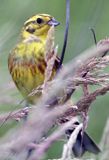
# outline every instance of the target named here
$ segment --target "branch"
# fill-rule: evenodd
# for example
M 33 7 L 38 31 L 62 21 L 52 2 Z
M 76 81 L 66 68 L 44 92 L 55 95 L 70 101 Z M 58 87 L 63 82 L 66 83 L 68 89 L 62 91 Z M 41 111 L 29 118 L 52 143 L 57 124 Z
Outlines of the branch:
M 10 120 L 14 120 L 18 121 L 22 118 L 23 118 L 28 114 L 29 110 L 29 108 L 27 107 L 23 108 L 25 109 L 20 109 L 16 111 L 13 111 L 8 113 L 0 114 L 0 122 L 1 124 L 6 121 L 10 122 L 8 121 Z
M 109 90 L 109 84 L 108 86 L 100 88 L 101 89 L 98 89 L 92 93 L 90 93 L 86 96 L 82 98 L 77 102 L 75 106 L 77 106 L 76 110 L 75 108 L 69 108 L 65 114 L 63 114 L 65 115 L 61 117 L 58 122 L 62 123 L 62 120 L 67 118 L 70 117 L 75 116 L 81 113 L 81 112 L 85 112 L 90 106 L 92 102 L 93 103 L 96 99 L 98 95 L 99 96 L 106 94 Z
M 30 148 L 31 146 L 34 150 L 34 153 L 33 154 L 30 158 L 30 160 L 38 160 L 42 158 L 40 157 L 43 157 L 46 152 L 51 146 L 53 143 L 61 138 L 65 135 L 65 132 L 68 128 L 73 127 L 74 123 L 77 122 L 77 118 L 72 118 L 70 121 L 60 127 L 48 137 L 41 143 L 39 145 L 33 144 L 35 143 L 31 144 L 30 143 Z
M 64 59 L 66 49 L 68 36 L 69 27 L 70 15 L 70 0 L 66 0 L 66 25 L 64 38 L 64 42 L 61 54 L 60 61 L 58 68 L 58 72 L 60 70 Z
M 22 126 L 22 127 L 17 130 L 17 133 L 12 133 L 9 137 L 9 142 L 6 141 L 5 143 L 1 144 L 0 149 L 0 155 L 1 155 L 5 156 L 4 152 L 6 152 L 12 155 L 13 154 L 18 158 L 23 155 L 23 159 L 27 158 L 28 150 L 28 146 L 29 144 L 34 142 L 38 145 L 42 140 L 43 136 L 46 135 L 51 128 L 55 123 L 57 119 L 61 117 L 68 111 L 69 107 L 68 103 L 67 103 L 70 98 L 69 93 L 73 93 L 72 92 L 77 85 L 79 85 L 79 81 L 78 83 L 74 81 L 76 76 L 79 75 L 79 77 L 82 77 L 83 73 L 79 72 L 80 68 L 84 68 L 84 71 L 91 68 L 88 62 L 90 59 L 96 56 L 101 56 L 105 51 L 109 50 L 109 46 L 107 45 L 102 45 L 104 46 L 95 47 L 85 52 L 81 55 L 76 58 L 66 65 L 55 78 L 55 79 L 49 82 L 49 86 L 50 86 L 47 91 L 47 94 L 43 94 L 39 100 L 39 101 L 30 111 L 27 121 Z M 107 85 L 107 86 L 100 89 L 97 89 L 95 92 L 91 93 L 85 97 L 82 97 L 85 99 L 80 99 L 77 104 L 77 109 L 73 108 L 72 113 L 74 113 L 77 115 L 86 108 L 95 100 L 96 96 L 105 94 L 109 89 L 109 85 Z M 31 96 L 35 94 L 34 90 L 31 94 Z M 16 137 L 12 138 L 14 137 L 11 135 L 16 135 Z M 95 67 L 94 63 L 92 66 Z M 5 136 L 3 137 L 7 140 Z M 39 91 L 36 88 L 37 92 Z M 85 67 L 86 64 L 86 69 Z M 12 111 L 11 114 L 12 116 Z

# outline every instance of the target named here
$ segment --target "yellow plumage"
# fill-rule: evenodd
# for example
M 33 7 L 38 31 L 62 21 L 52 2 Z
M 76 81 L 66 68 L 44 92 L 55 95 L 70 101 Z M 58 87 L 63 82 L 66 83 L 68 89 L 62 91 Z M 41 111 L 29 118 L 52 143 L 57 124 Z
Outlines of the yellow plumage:
M 35 103 L 40 95 L 38 95 L 38 94 L 32 97 L 28 97 L 28 94 L 30 94 L 32 90 L 41 85 L 44 81 L 44 75 L 46 67 L 46 63 L 44 58 L 45 56 L 45 48 L 46 40 L 48 32 L 52 25 L 56 26 L 59 24 L 52 16 L 45 14 L 39 14 L 30 18 L 25 22 L 21 32 L 21 38 L 19 42 L 16 46 L 12 51 L 9 56 L 8 64 L 10 73 L 17 87 L 25 98 L 26 96 L 28 101 L 31 103 Z M 55 71 L 57 68 L 58 61 L 56 60 L 54 68 Z

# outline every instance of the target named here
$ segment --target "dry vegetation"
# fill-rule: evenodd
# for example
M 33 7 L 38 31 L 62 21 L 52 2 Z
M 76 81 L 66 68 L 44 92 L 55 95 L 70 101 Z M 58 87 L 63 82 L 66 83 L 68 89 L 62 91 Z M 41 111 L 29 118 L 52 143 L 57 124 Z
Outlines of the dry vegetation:
M 107 39 L 102 41 L 96 46 L 84 52 L 64 66 L 55 77 L 52 81 L 49 81 L 52 71 L 53 66 L 57 53 L 57 47 L 54 47 L 54 28 L 52 27 L 48 34 L 47 42 L 46 46 L 46 55 L 47 67 L 45 75 L 45 80 L 43 85 L 37 88 L 28 96 L 32 96 L 38 92 L 42 92 L 42 96 L 37 104 L 28 108 L 17 110 L 7 113 L 0 115 L 0 130 L 2 130 L 2 126 L 10 121 L 19 120 L 20 125 L 17 127 L 11 130 L 1 139 L 0 146 L 0 159 L 4 159 L 17 160 L 21 159 L 24 160 L 37 160 L 42 159 L 45 157 L 47 150 L 51 147 L 54 142 L 61 139 L 65 135 L 65 130 L 74 125 L 77 120 L 76 116 L 80 116 L 82 120 L 80 124 L 74 131 L 68 141 L 66 141 L 63 147 L 62 155 L 60 155 L 60 160 L 73 159 L 72 152 L 72 147 L 81 128 L 85 128 L 88 124 L 88 115 L 91 104 L 95 101 L 97 97 L 106 94 L 109 90 L 109 75 L 106 71 L 105 68 L 109 67 L 109 56 L 107 55 L 103 56 L 105 51 L 106 53 L 109 49 L 109 40 Z M 102 151 L 97 157 L 91 154 L 88 160 L 94 160 L 98 159 L 103 160 L 108 160 L 109 154 L 109 138 L 108 140 L 109 132 L 109 119 L 103 134 L 103 137 L 100 144 Z M 71 96 L 73 97 L 73 93 L 78 87 L 82 88 L 83 92 L 83 96 L 79 99 L 75 105 L 71 100 Z M 12 100 L 12 97 L 4 97 L 0 99 L 1 104 L 10 103 L 15 104 L 14 100 Z M 58 126 L 55 131 L 48 136 L 47 135 L 48 131 L 55 125 L 59 125 Z M 28 115 L 27 121 L 22 123 L 22 119 L 27 113 Z M 89 86 L 94 87 L 92 92 L 89 90 Z M 54 54 L 50 56 L 50 54 L 54 49 Z M 9 90 L 12 89 L 13 85 L 7 89 Z M 34 151 L 28 154 L 30 150 Z M 46 134 L 46 138 L 42 138 L 45 136 Z

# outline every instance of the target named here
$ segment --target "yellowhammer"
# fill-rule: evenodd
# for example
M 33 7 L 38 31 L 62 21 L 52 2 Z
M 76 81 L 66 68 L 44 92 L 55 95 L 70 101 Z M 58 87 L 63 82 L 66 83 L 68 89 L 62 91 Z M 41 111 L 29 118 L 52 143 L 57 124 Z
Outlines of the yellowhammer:
M 21 32 L 21 37 L 19 42 L 16 46 L 12 51 L 10 55 L 9 54 L 9 59 L 8 64 L 10 73 L 17 87 L 20 91 L 24 97 L 26 97 L 30 104 L 31 103 L 35 103 L 39 97 L 40 95 L 37 94 L 37 96 L 27 97 L 31 92 L 34 89 L 40 85 L 43 84 L 44 80 L 44 74 L 46 67 L 46 63 L 44 59 L 45 49 L 46 40 L 48 32 L 51 27 L 51 26 L 55 26 L 59 25 L 59 22 L 58 22 L 51 16 L 47 14 L 38 14 L 30 18 L 25 22 Z M 54 65 L 54 70 L 56 70 L 58 66 L 58 62 L 59 62 L 58 58 L 57 58 Z
M 54 27 L 60 24 L 58 22 L 51 16 L 47 14 L 37 14 L 29 19 L 25 22 L 21 32 L 21 37 L 19 42 L 13 50 L 9 56 L 9 59 L 8 64 L 10 73 L 17 87 L 20 91 L 24 97 L 26 97 L 29 103 L 35 103 L 39 97 L 41 95 L 37 95 L 29 97 L 28 98 L 28 94 L 30 94 L 32 90 L 44 83 L 44 75 L 46 67 L 46 63 L 44 58 L 46 41 L 47 36 L 48 32 L 52 25 Z M 79 156 L 83 155 L 85 151 L 88 151 L 96 154 L 100 151 L 99 149 L 90 137 L 85 132 L 82 136 L 82 130 L 78 135 L 77 140 L 75 144 L 72 149 L 73 151 L 75 156 Z M 53 72 L 55 73 L 58 67 L 59 63 L 59 59 L 57 57 L 53 68 Z M 69 130 L 66 131 L 66 133 L 69 139 L 69 137 L 73 131 L 73 129 Z M 77 124 L 75 125 L 78 125 L 78 121 Z

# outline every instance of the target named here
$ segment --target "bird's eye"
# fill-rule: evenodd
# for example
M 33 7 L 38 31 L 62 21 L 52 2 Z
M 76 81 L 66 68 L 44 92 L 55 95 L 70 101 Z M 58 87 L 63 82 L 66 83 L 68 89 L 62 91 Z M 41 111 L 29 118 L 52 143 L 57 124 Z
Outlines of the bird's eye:
M 43 19 L 39 18 L 36 19 L 38 20 L 36 20 L 38 24 L 39 24 L 43 23 Z

